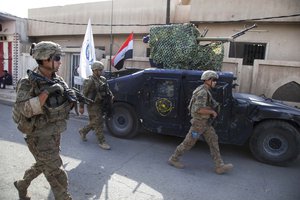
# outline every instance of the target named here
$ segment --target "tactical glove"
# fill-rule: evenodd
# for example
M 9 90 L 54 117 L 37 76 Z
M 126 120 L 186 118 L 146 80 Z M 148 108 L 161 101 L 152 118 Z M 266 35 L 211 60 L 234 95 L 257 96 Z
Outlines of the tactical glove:
M 56 83 L 54 84 L 45 90 L 50 94 L 54 93 L 61 94 L 62 95 L 64 91 L 64 89 L 60 84 Z
M 68 95 L 69 100 L 73 101 L 71 102 L 76 102 L 77 101 L 77 97 L 75 91 L 72 89 L 68 88 L 67 90 L 66 88 L 66 92 Z

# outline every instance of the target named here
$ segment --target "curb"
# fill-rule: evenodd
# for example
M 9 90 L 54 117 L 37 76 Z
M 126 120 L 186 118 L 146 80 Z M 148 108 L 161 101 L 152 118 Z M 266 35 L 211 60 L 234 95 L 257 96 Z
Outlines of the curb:
M 14 102 L 12 101 L 7 100 L 3 99 L 0 99 L 0 104 L 8 105 L 9 106 L 13 106 L 14 104 Z

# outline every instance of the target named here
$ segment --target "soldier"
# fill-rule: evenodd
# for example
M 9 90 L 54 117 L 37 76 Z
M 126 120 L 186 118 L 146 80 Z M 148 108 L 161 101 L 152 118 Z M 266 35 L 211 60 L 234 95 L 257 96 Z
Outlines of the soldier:
M 12 75 L 7 72 L 9 71 L 5 70 L 4 71 L 4 75 L 0 77 L 0 89 L 5 89 L 6 87 L 6 85 L 12 85 Z M 1 84 L 3 84 L 2 88 L 1 85 Z
M 201 78 L 204 82 L 204 84 L 198 87 L 193 91 L 193 95 L 188 108 L 192 117 L 191 122 L 191 127 L 184 140 L 176 149 L 174 153 L 171 156 L 168 161 L 169 164 L 177 168 L 184 168 L 184 165 L 179 161 L 179 157 L 183 155 L 187 151 L 191 149 L 197 142 L 202 133 L 204 137 L 209 146 L 211 155 L 215 163 L 215 172 L 218 174 L 222 174 L 228 171 L 234 167 L 231 163 L 225 165 L 221 157 L 218 142 L 218 137 L 213 127 L 209 122 L 212 118 L 216 118 L 217 114 L 214 110 L 218 103 L 213 99 L 212 95 L 210 90 L 216 86 L 218 75 L 215 71 L 207 70 L 202 74 Z
M 103 71 L 104 67 L 103 63 L 99 61 L 95 61 L 91 67 L 93 74 L 86 79 L 83 84 L 83 95 L 95 101 L 87 105 L 87 109 L 89 117 L 89 124 L 79 130 L 79 133 L 83 141 L 87 141 L 86 135 L 90 130 L 94 130 L 98 139 L 99 145 L 102 149 L 109 150 L 111 147 L 106 143 L 105 138 L 103 134 L 104 120 L 104 106 L 103 108 L 104 103 L 108 98 L 112 100 L 112 93 L 109 88 L 105 77 L 101 76 Z M 84 114 L 84 104 L 80 103 L 79 113 Z
M 75 95 L 74 91 L 68 88 L 68 86 L 61 77 L 56 74 L 61 65 L 61 57 L 62 51 L 60 45 L 49 41 L 43 41 L 36 44 L 34 42 L 31 47 L 30 53 L 36 61 L 38 65 L 33 71 L 38 74 L 57 83 L 50 85 L 46 82 L 35 82 L 28 77 L 20 79 L 16 88 L 17 95 L 15 104 L 13 108 L 13 119 L 17 124 L 20 131 L 24 133 L 25 139 L 29 149 L 36 161 L 24 174 L 23 179 L 13 182 L 18 191 L 20 199 L 31 199 L 27 194 L 27 189 L 33 179 L 43 173 L 50 185 L 53 193 L 56 200 L 68 200 L 72 199 L 68 191 L 68 178 L 66 173 L 63 168 L 62 161 L 59 153 L 60 149 L 60 145 L 61 133 L 66 130 L 66 121 L 69 116 L 69 112 L 72 108 L 74 104 L 67 99 L 66 95 L 63 95 L 64 91 L 73 96 Z

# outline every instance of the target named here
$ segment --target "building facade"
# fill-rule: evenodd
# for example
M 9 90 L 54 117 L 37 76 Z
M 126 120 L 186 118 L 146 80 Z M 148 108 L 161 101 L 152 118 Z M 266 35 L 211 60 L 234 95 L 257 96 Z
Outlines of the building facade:
M 2 76 L 3 70 L 7 70 L 13 77 L 13 84 L 16 84 L 17 80 L 23 74 L 20 70 L 20 62 L 22 62 L 21 53 L 26 51 L 26 45 L 28 45 L 27 26 L 27 21 L 18 17 L 11 15 L 7 13 L 0 13 L 0 76 Z
M 80 51 L 86 29 L 88 19 L 91 19 L 97 58 L 105 61 L 107 69 L 113 71 L 109 64 L 110 56 L 115 54 L 130 33 L 134 33 L 133 59 L 125 61 L 125 67 L 131 67 L 146 68 L 151 66 L 148 61 L 149 49 L 142 41 L 143 36 L 148 34 L 151 26 L 169 23 L 194 23 L 200 31 L 208 28 L 207 37 L 229 36 L 255 23 L 259 26 L 233 41 L 225 44 L 225 55 L 222 70 L 231 71 L 237 76 L 237 81 L 239 85 L 235 91 L 246 92 L 269 97 L 275 97 L 286 102 L 300 102 L 300 96 L 295 95 L 294 91 L 300 91 L 300 47 L 299 43 L 300 27 L 300 1 L 294 0 L 280 1 L 256 0 L 250 1 L 242 0 L 233 0 L 229 1 L 215 0 L 208 1 L 200 0 L 114 0 L 112 1 L 103 1 L 92 3 L 79 4 L 41 8 L 29 9 L 27 34 L 30 41 L 35 42 L 50 40 L 61 44 L 65 52 L 63 63 L 64 67 L 60 74 L 72 85 L 75 70 L 79 63 Z

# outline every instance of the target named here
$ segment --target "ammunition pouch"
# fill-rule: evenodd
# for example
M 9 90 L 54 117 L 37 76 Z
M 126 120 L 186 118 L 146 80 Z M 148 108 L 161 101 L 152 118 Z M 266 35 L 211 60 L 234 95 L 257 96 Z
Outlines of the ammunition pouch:
M 37 115 L 30 118 L 28 118 L 21 114 L 16 105 L 17 104 L 14 105 L 13 110 L 12 117 L 14 121 L 17 125 L 18 130 L 25 134 L 29 135 L 33 134 L 33 132 L 37 127 L 37 129 L 41 128 L 45 126 L 49 123 L 62 120 L 65 120 L 69 118 L 69 111 L 71 110 L 71 106 L 69 102 L 67 101 L 60 106 L 55 108 L 50 108 L 45 106 L 45 114 Z
M 13 113 L 12 117 L 14 121 L 17 125 L 18 130 L 25 134 L 31 134 L 33 132 L 34 128 L 35 121 L 35 117 L 29 118 L 26 117 L 19 112 L 17 107 L 16 104 L 14 104 L 13 109 Z
M 69 118 L 69 112 L 72 108 L 69 102 L 67 101 L 66 101 L 61 105 L 57 107 L 53 108 L 52 108 L 45 106 L 45 113 L 47 117 L 47 122 L 53 122 L 61 120 L 65 120 Z

